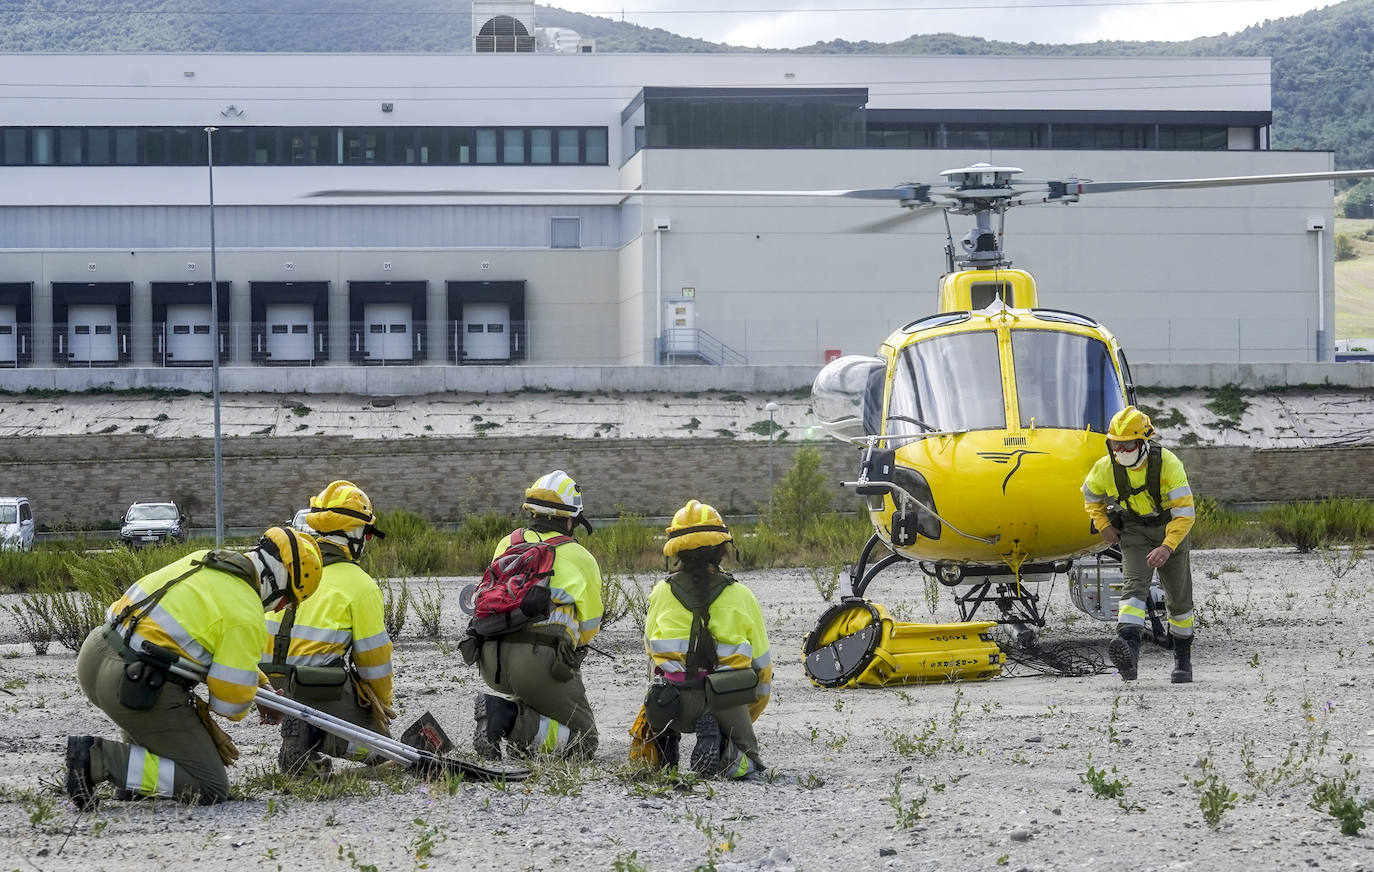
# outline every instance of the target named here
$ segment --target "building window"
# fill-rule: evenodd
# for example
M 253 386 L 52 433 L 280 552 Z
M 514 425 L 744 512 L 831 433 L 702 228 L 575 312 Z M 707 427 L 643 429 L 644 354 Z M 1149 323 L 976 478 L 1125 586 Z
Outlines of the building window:
M 62 128 L 59 132 L 59 162 L 64 165 L 79 165 L 83 162 L 82 143 L 82 128 Z
M 580 163 L 580 154 L 579 131 L 575 129 L 564 128 L 558 131 L 558 147 L 557 158 L 559 164 L 575 164 Z
M 32 131 L 32 162 L 36 165 L 50 165 L 55 162 L 54 147 L 54 130 L 50 128 L 37 128 Z
M 138 148 L 138 130 L 130 128 L 115 129 L 115 145 L 114 160 L 117 165 L 132 165 L 137 164 L 139 159 Z
M 580 217 L 552 217 L 550 221 L 550 247 L 555 248 L 581 248 L 580 231 Z
M 365 165 L 390 163 L 388 151 L 388 140 L 390 131 L 383 129 L 345 129 L 343 133 L 344 147 L 343 163 Z
M 503 147 L 502 164 L 525 164 L 524 129 L 506 129 L 502 132 L 503 140 Z
M 497 131 L 493 129 L 477 129 L 475 132 L 476 146 L 475 152 L 477 164 L 497 164 Z
M 3 143 L 4 149 L 4 164 L 9 165 L 24 165 L 28 163 L 27 130 L 22 128 L 15 129 L 11 128 L 4 131 Z
M 547 164 L 552 163 L 553 153 L 552 140 L 554 135 L 550 129 L 541 128 L 529 130 L 530 146 L 530 164 Z
M 607 140 L 607 131 L 603 128 L 589 128 L 585 130 L 586 144 L 584 162 L 591 165 L 606 165 L 608 161 Z

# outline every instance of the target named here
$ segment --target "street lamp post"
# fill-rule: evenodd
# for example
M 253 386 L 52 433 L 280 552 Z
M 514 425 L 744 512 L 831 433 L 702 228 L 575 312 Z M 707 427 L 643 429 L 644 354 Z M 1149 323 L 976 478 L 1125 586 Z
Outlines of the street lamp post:
M 775 427 L 774 416 L 779 407 L 776 402 L 771 401 L 766 404 L 765 408 L 769 416 L 769 435 L 768 458 L 769 484 L 769 512 L 772 513 L 774 482 L 774 469 L 773 452 Z
M 223 547 L 224 534 L 223 469 L 221 427 L 221 409 L 219 380 L 220 334 L 219 329 L 214 196 L 213 173 L 213 135 L 218 128 L 208 125 L 205 129 L 207 137 L 207 160 L 209 199 L 210 271 L 210 302 L 211 310 L 213 429 L 215 511 L 215 541 L 217 549 Z

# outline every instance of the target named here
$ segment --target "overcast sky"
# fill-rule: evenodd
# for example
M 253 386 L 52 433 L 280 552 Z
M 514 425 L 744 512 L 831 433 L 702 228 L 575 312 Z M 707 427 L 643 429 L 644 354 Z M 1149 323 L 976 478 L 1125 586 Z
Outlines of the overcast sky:
M 665 29 L 676 34 L 743 46 L 771 48 L 793 48 L 833 39 L 893 42 L 918 33 L 952 33 L 1010 42 L 1075 43 L 1102 40 L 1181 40 L 1236 31 L 1268 19 L 1288 17 L 1333 4 L 1333 0 L 1145 0 L 1141 2 L 1112 2 L 1108 0 L 548 0 L 552 6 Z

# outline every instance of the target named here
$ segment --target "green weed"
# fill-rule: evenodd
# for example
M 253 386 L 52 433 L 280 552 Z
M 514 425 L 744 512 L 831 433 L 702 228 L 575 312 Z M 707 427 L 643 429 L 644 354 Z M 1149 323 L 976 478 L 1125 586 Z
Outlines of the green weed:
M 1223 817 L 1227 812 L 1235 808 L 1240 796 L 1228 787 L 1216 770 L 1210 757 L 1202 757 L 1199 766 L 1202 774 L 1196 778 L 1184 777 L 1197 798 L 1204 820 L 1208 827 L 1214 830 L 1218 828 Z

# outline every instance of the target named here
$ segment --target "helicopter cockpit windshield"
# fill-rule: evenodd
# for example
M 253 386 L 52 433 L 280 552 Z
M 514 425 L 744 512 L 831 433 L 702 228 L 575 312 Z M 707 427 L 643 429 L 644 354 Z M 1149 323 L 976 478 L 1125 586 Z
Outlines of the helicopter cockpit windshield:
M 907 346 L 898 359 L 888 412 L 888 433 L 905 436 L 1006 428 L 1006 419 L 996 332 L 988 330 L 935 336 Z
M 1013 330 L 1011 340 L 1021 426 L 1095 431 L 1104 434 L 1112 416 L 1124 406 L 1124 393 L 1113 366 L 1110 348 L 1098 338 L 1061 330 Z

